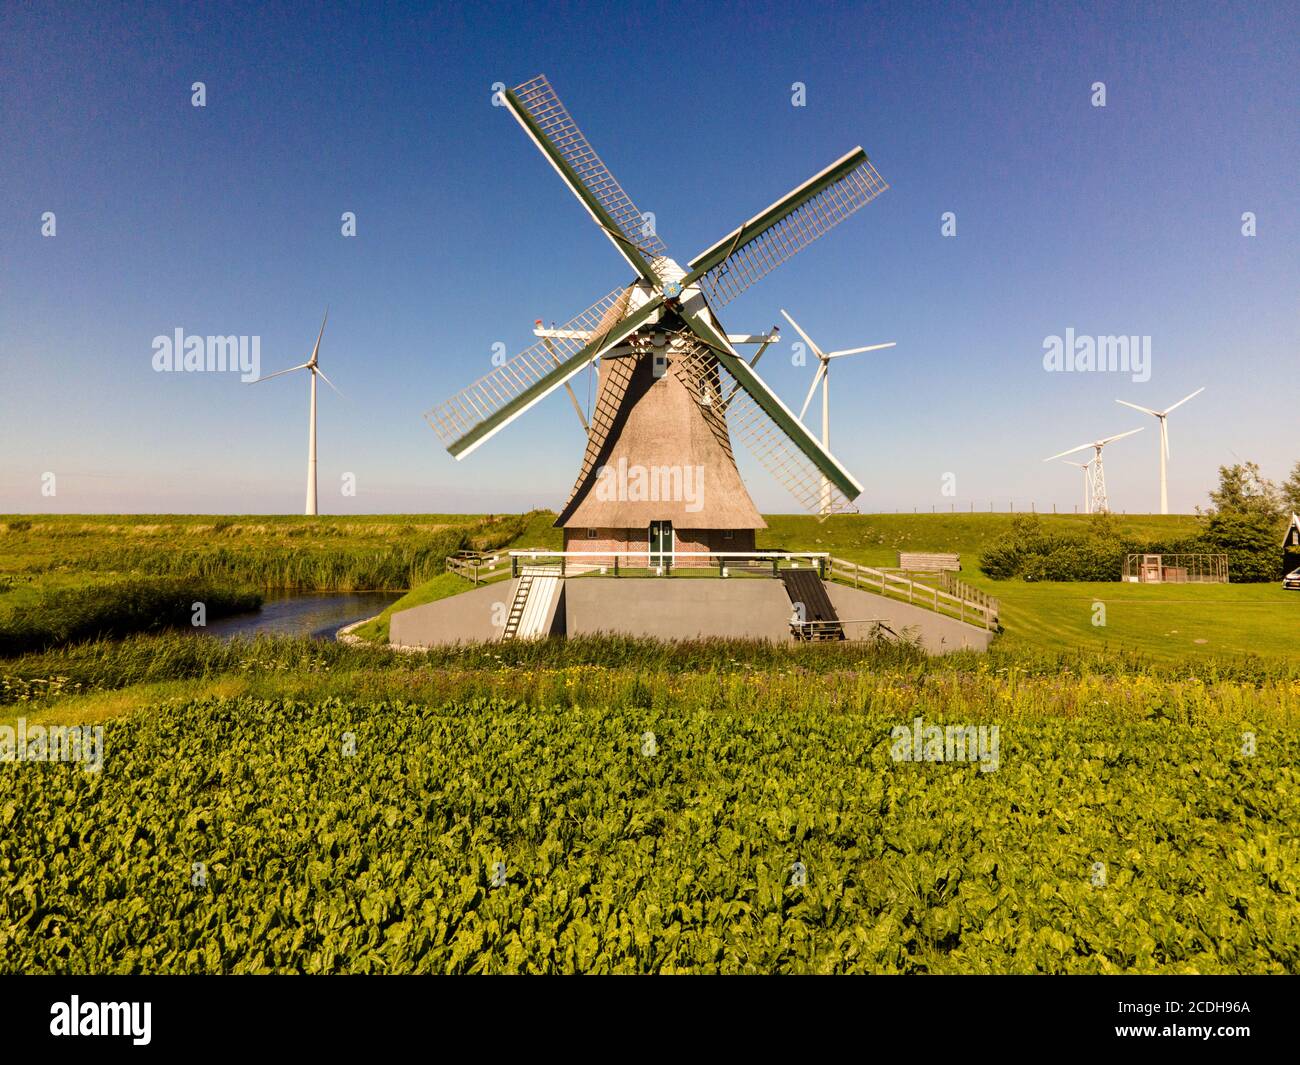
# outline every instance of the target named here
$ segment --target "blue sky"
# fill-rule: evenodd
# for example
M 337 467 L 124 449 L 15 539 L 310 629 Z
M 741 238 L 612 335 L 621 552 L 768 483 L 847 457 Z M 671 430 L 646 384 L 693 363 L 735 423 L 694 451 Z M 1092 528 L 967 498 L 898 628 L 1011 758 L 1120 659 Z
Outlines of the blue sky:
M 322 365 L 347 398 L 323 392 L 320 409 L 321 512 L 500 511 L 562 504 L 581 458 L 582 428 L 559 393 L 460 463 L 445 453 L 422 412 L 489 370 L 493 344 L 527 348 L 533 319 L 564 321 L 628 279 L 628 270 L 490 91 L 544 73 L 680 263 L 859 143 L 892 188 L 721 311 L 730 332 L 766 329 L 784 306 L 827 348 L 897 340 L 897 349 L 838 362 L 832 390 L 832 449 L 865 485 L 862 510 L 1076 506 L 1078 471 L 1043 457 L 1096 436 L 1151 424 L 1106 453 L 1113 508 L 1143 513 L 1157 508 L 1156 425 L 1114 399 L 1161 408 L 1203 384 L 1208 391 L 1171 416 L 1170 506 L 1183 512 L 1202 502 L 1220 463 L 1253 458 L 1277 479 L 1300 457 L 1296 417 L 1298 229 L 1295 207 L 1300 20 L 1292 4 L 966 4 L 523 6 L 500 3 L 459 7 L 128 6 L 114 13 L 79 4 L 0 13 L 0 511 L 299 512 L 306 461 L 307 380 L 290 376 L 251 388 L 232 375 L 154 373 L 152 338 L 169 333 L 260 335 L 264 373 L 304 360 L 328 303 Z M 1151 336 L 1152 377 L 1044 372 L 1043 339 L 1066 332 Z M 759 368 L 797 410 L 813 369 L 791 365 L 790 330 Z M 742 457 L 742 469 L 761 510 L 794 510 L 782 488 Z M 340 236 L 342 212 L 356 212 L 358 236 Z M 207 107 L 191 107 L 192 82 L 206 83 Z M 945 211 L 957 214 L 957 236 L 940 235 Z M 41 496 L 43 473 L 56 473 L 57 496 Z M 1095 81 L 1106 83 L 1106 108 L 1091 106 Z M 792 83 L 806 84 L 806 107 L 792 107 Z M 45 211 L 56 213 L 57 236 L 40 234 Z M 1257 237 L 1241 235 L 1245 211 L 1257 216 Z M 343 473 L 356 475 L 356 497 L 339 493 Z

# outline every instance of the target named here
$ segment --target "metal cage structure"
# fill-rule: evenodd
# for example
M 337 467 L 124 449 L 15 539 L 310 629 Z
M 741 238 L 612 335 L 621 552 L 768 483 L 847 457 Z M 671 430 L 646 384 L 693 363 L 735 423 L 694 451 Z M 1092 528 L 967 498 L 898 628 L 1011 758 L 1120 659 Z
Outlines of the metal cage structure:
M 1132 553 L 1125 556 L 1123 581 L 1139 583 L 1229 583 L 1227 554 L 1201 553 L 1178 553 L 1174 554 L 1148 553 Z

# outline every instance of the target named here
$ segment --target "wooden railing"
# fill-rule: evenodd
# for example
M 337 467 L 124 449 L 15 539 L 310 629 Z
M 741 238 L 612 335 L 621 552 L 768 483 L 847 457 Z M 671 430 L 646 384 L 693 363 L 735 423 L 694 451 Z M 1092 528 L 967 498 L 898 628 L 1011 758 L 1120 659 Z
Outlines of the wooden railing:
M 841 583 L 891 597 L 953 617 L 961 621 L 980 625 L 990 631 L 998 629 L 998 607 L 997 600 L 971 589 L 979 598 L 972 597 L 943 590 L 935 586 L 918 582 L 888 571 L 861 565 L 830 557 L 827 577 Z
M 966 601 L 981 605 L 990 609 L 996 619 L 999 612 L 999 600 L 976 588 L 958 578 L 950 572 L 945 572 L 940 575 L 940 585 L 943 590 Z
M 468 553 L 450 556 L 446 560 L 446 568 L 448 572 L 458 574 L 476 585 L 510 577 L 512 568 L 509 556 L 503 552 L 478 554 Z

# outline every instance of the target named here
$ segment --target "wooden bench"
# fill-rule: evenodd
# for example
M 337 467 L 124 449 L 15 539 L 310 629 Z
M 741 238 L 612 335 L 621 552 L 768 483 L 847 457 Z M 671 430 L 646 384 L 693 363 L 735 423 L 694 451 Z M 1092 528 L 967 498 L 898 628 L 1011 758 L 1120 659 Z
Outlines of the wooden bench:
M 961 567 L 959 554 L 935 553 L 917 553 L 899 552 L 899 559 L 898 568 L 905 572 L 929 572 L 960 571 Z

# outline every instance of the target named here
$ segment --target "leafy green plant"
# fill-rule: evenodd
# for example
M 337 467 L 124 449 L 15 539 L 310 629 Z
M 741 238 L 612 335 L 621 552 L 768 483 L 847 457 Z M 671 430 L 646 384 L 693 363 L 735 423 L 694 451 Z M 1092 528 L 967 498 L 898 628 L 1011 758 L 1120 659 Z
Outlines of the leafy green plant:
M 1171 711 L 1121 724 L 1057 717 L 1026 727 L 1003 721 L 1000 769 L 986 774 L 973 765 L 894 762 L 889 730 L 914 716 L 961 722 L 946 692 L 920 690 L 907 701 L 825 712 L 800 705 L 689 711 L 678 706 L 548 705 L 470 698 L 444 703 L 255 700 L 183 702 L 109 726 L 101 773 L 56 764 L 8 764 L 0 774 L 0 971 L 32 973 L 509 972 L 1288 973 L 1300 969 L 1300 845 L 1292 828 L 1300 734 L 1257 723 L 1258 753 L 1241 752 L 1241 726 L 1180 719 Z

